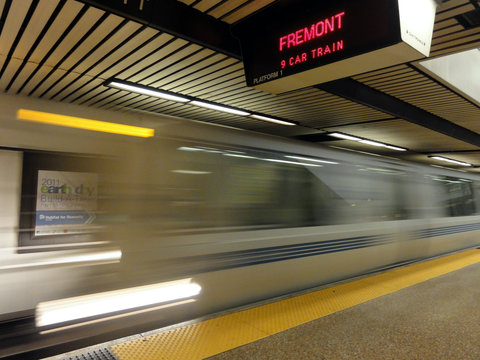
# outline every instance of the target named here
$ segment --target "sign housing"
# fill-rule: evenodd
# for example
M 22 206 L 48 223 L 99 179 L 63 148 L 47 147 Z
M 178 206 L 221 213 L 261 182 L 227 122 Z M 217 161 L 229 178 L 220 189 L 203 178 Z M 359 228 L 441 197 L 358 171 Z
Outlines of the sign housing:
M 319 1 L 299 0 L 281 0 L 236 25 L 233 30 L 241 42 L 247 85 L 273 93 L 281 93 L 373 70 L 422 58 L 429 55 L 436 5 L 435 0 L 325 0 Z

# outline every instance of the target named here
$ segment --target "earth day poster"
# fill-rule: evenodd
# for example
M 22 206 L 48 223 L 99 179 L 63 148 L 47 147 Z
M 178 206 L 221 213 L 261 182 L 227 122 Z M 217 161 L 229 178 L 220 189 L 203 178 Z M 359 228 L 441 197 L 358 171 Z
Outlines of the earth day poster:
M 97 207 L 98 181 L 97 174 L 92 173 L 39 170 L 38 175 L 36 203 L 36 211 L 35 236 L 67 234 L 88 232 L 95 218 L 95 214 Z

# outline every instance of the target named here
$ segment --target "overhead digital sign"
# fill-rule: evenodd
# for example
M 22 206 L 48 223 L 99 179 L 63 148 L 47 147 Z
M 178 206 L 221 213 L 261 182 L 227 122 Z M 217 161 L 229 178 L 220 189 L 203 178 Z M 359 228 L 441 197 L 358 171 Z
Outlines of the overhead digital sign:
M 258 13 L 250 17 L 233 27 L 234 35 L 240 39 L 247 82 L 247 85 L 276 93 L 304 87 L 374 69 L 408 61 L 428 55 L 436 5 L 434 0 L 324 0 L 320 1 L 294 0 L 280 0 Z M 423 23 L 420 27 L 416 25 L 416 18 Z M 405 15 L 409 20 L 402 20 Z

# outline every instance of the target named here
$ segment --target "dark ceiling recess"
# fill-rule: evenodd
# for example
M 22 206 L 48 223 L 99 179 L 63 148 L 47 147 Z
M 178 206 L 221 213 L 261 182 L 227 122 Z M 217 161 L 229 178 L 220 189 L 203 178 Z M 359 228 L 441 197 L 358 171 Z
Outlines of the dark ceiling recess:
M 160 30 L 233 57 L 239 59 L 241 58 L 239 41 L 230 34 L 230 25 L 224 22 L 218 20 L 179 1 L 174 0 L 137 1 L 111 0 L 107 1 L 97 0 L 79 0 L 82 2 L 105 11 L 127 18 L 156 29 Z
M 476 133 L 407 103 L 349 78 L 345 78 L 316 86 L 317 88 L 348 99 L 390 114 L 394 116 L 449 136 L 476 146 L 480 146 L 480 136 Z
M 477 5 L 476 9 L 466 13 L 460 15 L 456 17 L 457 21 L 461 24 L 467 29 L 475 28 L 476 27 L 480 26 L 480 9 Z

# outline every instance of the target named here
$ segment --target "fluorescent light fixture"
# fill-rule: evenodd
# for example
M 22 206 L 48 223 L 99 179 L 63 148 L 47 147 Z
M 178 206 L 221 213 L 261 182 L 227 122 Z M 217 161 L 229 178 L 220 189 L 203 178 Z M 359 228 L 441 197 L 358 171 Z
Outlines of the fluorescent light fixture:
M 338 164 L 338 162 L 335 162 L 323 160 L 312 158 L 297 156 L 286 156 L 284 157 L 298 160 L 316 162 L 320 163 L 333 164 Z
M 343 139 L 357 141 L 363 140 L 360 138 L 356 137 L 342 133 L 334 132 L 327 135 Z
M 124 311 L 137 308 L 156 305 L 170 301 L 189 298 L 198 295 L 202 289 L 198 284 L 192 283 L 190 278 L 181 280 L 106 292 L 44 302 L 39 303 L 36 307 L 35 314 L 37 327 L 42 327 L 87 318 Z
M 205 102 L 196 100 L 194 100 L 190 102 L 190 104 L 210 109 L 229 113 L 237 115 L 246 116 L 251 115 L 248 112 L 223 106 Z
M 185 170 L 171 170 L 171 172 L 176 173 L 182 174 L 199 175 L 211 174 L 212 173 L 207 171 L 203 171 Z
M 322 165 L 313 164 L 303 163 L 291 161 L 282 160 L 278 159 L 269 159 L 265 158 L 261 160 L 263 160 L 271 162 L 283 163 L 297 165 L 313 167 L 322 167 Z
M 256 158 L 252 156 L 239 154 L 229 153 L 224 153 L 223 155 L 225 156 L 241 158 L 252 159 L 256 159 Z
M 381 147 L 385 147 L 385 144 L 378 142 L 370 140 L 362 139 L 358 141 L 358 142 L 373 146 Z
M 373 146 L 382 147 L 398 151 L 407 151 L 407 149 L 391 145 L 386 144 L 372 140 L 359 138 L 357 137 L 342 133 L 334 132 L 327 135 L 343 139 L 356 141 L 365 144 Z
M 469 167 L 473 165 L 465 162 L 464 162 L 451 159 L 440 156 L 429 156 L 430 158 L 435 159 L 441 161 L 447 162 L 458 165 L 464 166 L 468 166 Z
M 112 87 L 119 89 L 125 90 L 141 94 L 178 102 L 187 102 L 191 100 L 189 98 L 176 95 L 164 91 L 153 89 L 149 89 L 145 87 L 132 84 L 128 84 L 121 82 L 116 81 L 112 81 L 106 85 Z
M 385 145 L 386 148 L 398 151 L 407 151 L 407 149 L 395 146 L 389 145 Z
M 253 114 L 249 116 L 251 117 L 260 120 L 261 120 L 274 123 L 283 125 L 292 126 L 296 125 L 295 123 L 277 119 L 264 116 L 255 114 Z
M 140 127 L 102 121 L 87 119 L 59 114 L 36 111 L 32 110 L 20 109 L 17 112 L 17 119 L 22 120 L 73 128 L 118 134 L 139 137 L 150 137 L 154 136 L 154 129 Z

